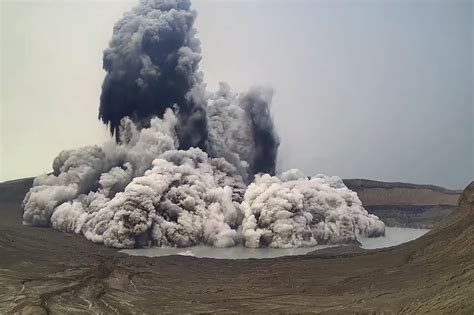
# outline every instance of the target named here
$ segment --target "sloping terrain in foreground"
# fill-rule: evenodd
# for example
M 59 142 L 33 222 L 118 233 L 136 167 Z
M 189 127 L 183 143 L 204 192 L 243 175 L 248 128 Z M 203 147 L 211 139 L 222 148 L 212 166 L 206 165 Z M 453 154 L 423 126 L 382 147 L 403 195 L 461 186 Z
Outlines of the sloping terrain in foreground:
M 114 250 L 90 243 L 76 235 L 69 235 L 50 229 L 21 226 L 20 200 L 10 200 L 0 203 L 0 313 L 48 314 L 81 313 L 137 313 L 178 312 L 312 312 L 372 312 L 376 311 L 418 313 L 426 311 L 474 314 L 474 181 L 463 192 L 456 210 L 433 230 L 418 240 L 388 249 L 367 251 L 335 250 L 309 255 L 260 260 L 217 260 L 178 256 L 155 258 L 125 256 Z

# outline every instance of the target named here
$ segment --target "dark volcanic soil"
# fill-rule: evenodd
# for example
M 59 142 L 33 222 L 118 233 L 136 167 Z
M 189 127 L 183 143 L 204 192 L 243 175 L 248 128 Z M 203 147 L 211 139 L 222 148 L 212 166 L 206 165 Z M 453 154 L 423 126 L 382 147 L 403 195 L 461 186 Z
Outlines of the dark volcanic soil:
M 217 260 L 178 256 L 151 258 L 126 256 L 114 250 L 87 242 L 81 236 L 69 235 L 50 229 L 22 226 L 19 201 L 9 200 L 0 204 L 0 313 L 19 312 L 35 314 L 48 313 L 105 313 L 216 312 L 220 313 L 239 312 L 401 312 L 418 313 L 427 311 L 474 314 L 474 181 L 460 199 L 458 209 L 443 221 L 441 225 L 418 240 L 385 250 L 365 251 L 347 248 L 342 251 L 333 249 L 311 255 L 261 260 Z

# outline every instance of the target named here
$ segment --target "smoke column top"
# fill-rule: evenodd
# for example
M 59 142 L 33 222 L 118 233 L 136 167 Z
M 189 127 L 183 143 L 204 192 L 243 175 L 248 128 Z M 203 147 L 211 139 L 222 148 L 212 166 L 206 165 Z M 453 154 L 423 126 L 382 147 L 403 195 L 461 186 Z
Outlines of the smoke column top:
M 190 1 L 142 1 L 132 11 L 125 13 L 122 19 L 116 23 L 110 45 L 104 52 L 103 67 L 107 73 L 102 86 L 102 92 L 100 100 L 99 117 L 104 123 L 109 125 L 111 134 L 119 141 L 120 120 L 127 116 L 140 127 L 148 127 L 152 116 L 162 117 L 167 108 L 179 107 L 179 117 L 180 123 L 177 129 L 181 148 L 185 149 L 192 146 L 205 148 L 207 139 L 206 94 L 202 73 L 197 70 L 201 56 L 200 41 L 195 37 L 196 31 L 193 25 L 197 13 L 190 9 Z

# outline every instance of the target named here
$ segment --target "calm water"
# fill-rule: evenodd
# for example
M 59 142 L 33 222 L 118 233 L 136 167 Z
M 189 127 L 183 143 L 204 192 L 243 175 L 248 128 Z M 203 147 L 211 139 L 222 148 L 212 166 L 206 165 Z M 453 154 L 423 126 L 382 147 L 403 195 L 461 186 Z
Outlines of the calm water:
M 420 237 L 429 231 L 429 229 L 416 229 L 410 228 L 390 227 L 386 227 L 386 234 L 384 237 L 374 238 L 366 238 L 358 240 L 362 243 L 362 247 L 366 249 L 371 249 L 388 247 L 397 245 L 411 241 Z
M 182 248 L 160 247 L 145 249 L 129 249 L 120 251 L 132 255 L 147 256 L 151 257 L 156 256 L 182 255 L 189 256 L 193 256 L 201 258 L 208 257 L 206 258 L 227 259 L 241 259 L 256 258 L 260 259 L 265 258 L 272 258 L 281 256 L 300 255 L 304 255 L 309 252 L 318 249 L 326 248 L 331 246 L 319 246 L 308 248 L 275 249 L 269 248 L 247 248 L 239 246 L 228 248 L 221 248 L 205 246 L 194 246 L 196 247 Z
M 128 249 L 120 251 L 130 255 L 154 257 L 162 256 L 179 255 L 192 256 L 201 258 L 230 259 L 242 259 L 255 258 L 259 259 L 293 255 L 304 255 L 311 251 L 331 247 L 331 246 L 322 245 L 309 248 L 278 249 L 264 248 L 254 249 L 242 247 L 222 248 L 203 246 L 198 246 L 186 248 L 159 247 L 144 249 Z M 413 240 L 421 236 L 430 230 L 423 229 L 414 229 L 406 228 L 386 227 L 386 236 L 377 238 L 360 239 L 363 248 L 370 249 L 393 246 Z

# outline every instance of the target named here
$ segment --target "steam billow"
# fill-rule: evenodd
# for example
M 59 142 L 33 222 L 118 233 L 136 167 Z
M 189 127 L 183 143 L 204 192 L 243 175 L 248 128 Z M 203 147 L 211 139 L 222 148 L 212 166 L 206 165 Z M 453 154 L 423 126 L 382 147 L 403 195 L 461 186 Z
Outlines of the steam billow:
M 377 237 L 385 234 L 385 224 L 364 209 L 356 193 L 348 189 L 340 178 L 321 175 L 309 177 L 295 169 L 276 175 L 275 170 L 279 139 L 276 134 L 270 110 L 272 89 L 255 87 L 244 93 L 234 93 L 226 82 L 214 93 L 207 92 L 198 66 L 201 58 L 200 47 L 193 24 L 196 14 L 186 0 L 143 1 L 116 24 L 110 46 L 104 53 L 104 68 L 107 74 L 104 80 L 100 102 L 99 118 L 108 125 L 113 136 L 108 143 L 61 152 L 54 160 L 52 173 L 38 176 L 23 202 L 23 222 L 27 225 L 51 227 L 65 232 L 81 234 L 90 241 L 117 248 L 131 248 L 149 246 L 170 246 L 185 247 L 199 245 L 222 247 L 235 246 L 285 248 L 314 246 L 320 244 L 350 243 L 361 237 Z

